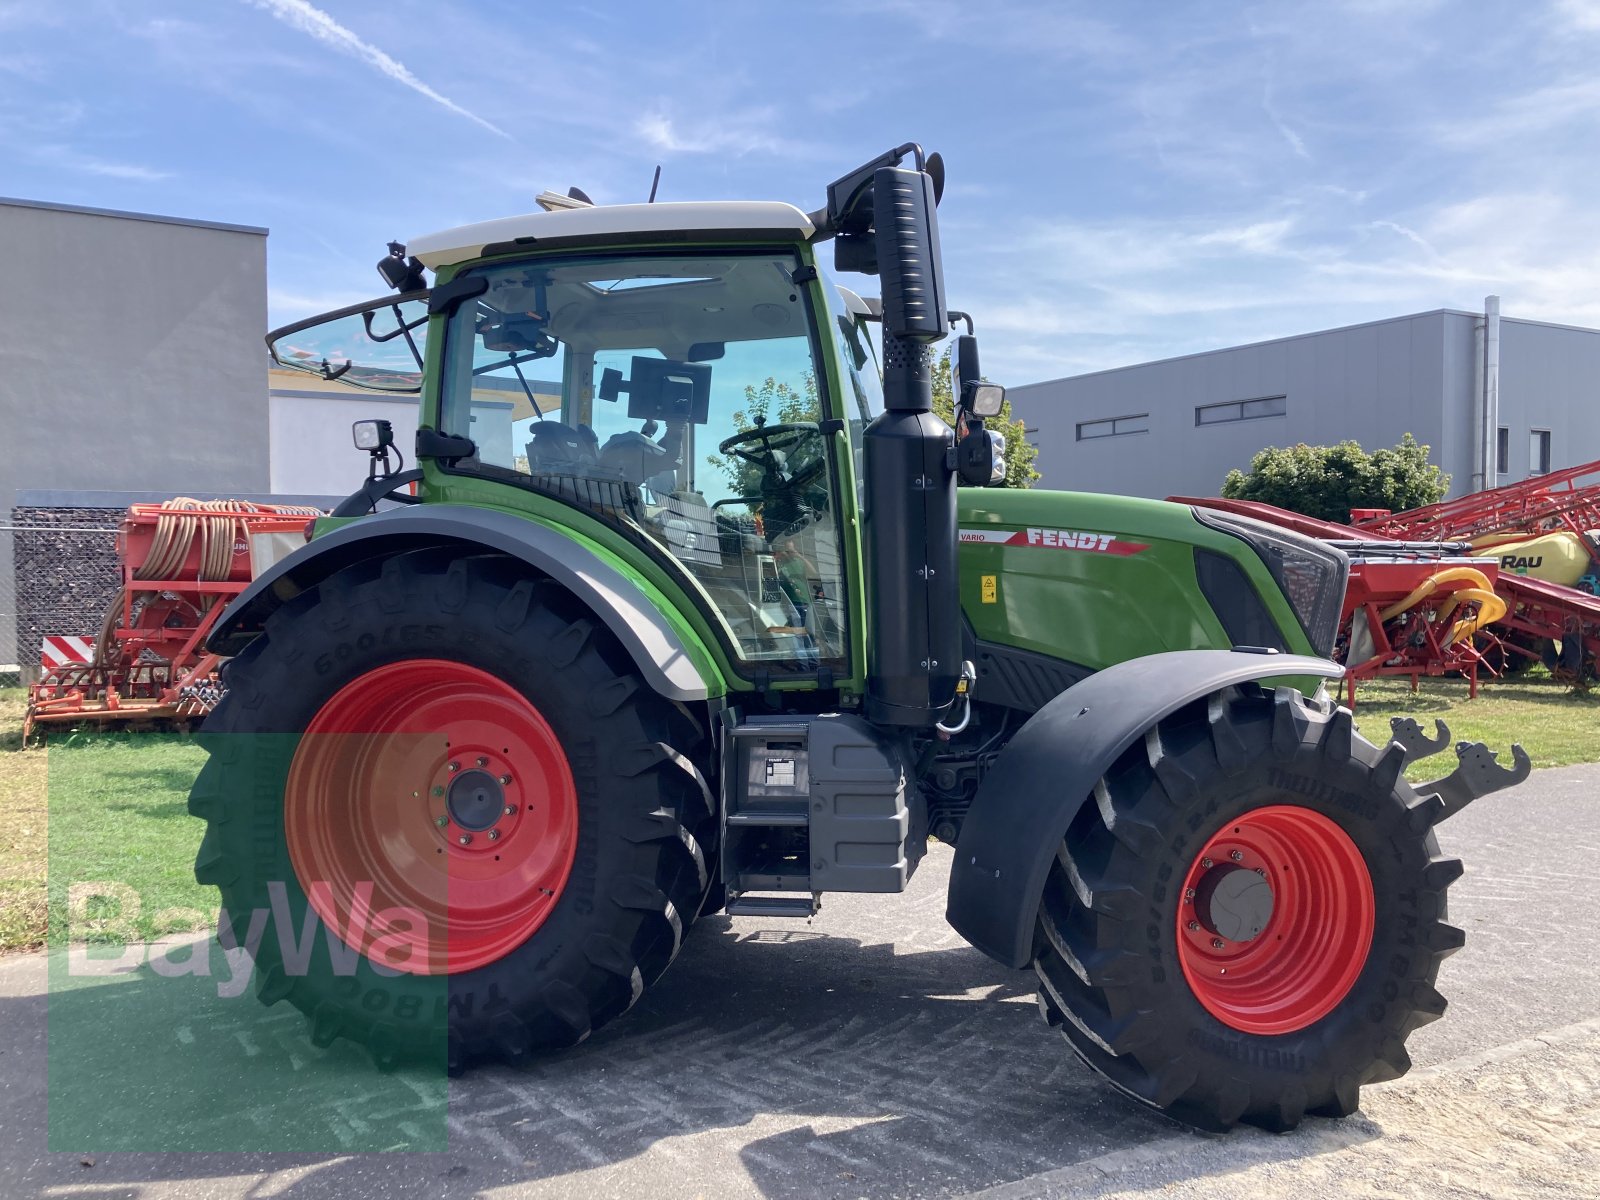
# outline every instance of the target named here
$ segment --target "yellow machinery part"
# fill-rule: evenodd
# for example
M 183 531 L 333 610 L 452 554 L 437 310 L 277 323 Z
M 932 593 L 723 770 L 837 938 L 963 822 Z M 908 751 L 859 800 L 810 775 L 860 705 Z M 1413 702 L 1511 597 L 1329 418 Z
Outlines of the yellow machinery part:
M 1387 621 L 1407 610 L 1436 591 L 1441 584 L 1462 581 L 1469 583 L 1474 588 L 1492 593 L 1492 588 L 1484 573 L 1474 567 L 1452 567 L 1435 573 L 1400 600 L 1379 611 L 1380 620 Z
M 1484 555 L 1498 556 L 1502 572 L 1526 576 L 1566 586 L 1573 586 L 1591 570 L 1591 555 L 1582 538 L 1576 532 L 1561 530 L 1536 537 L 1513 541 L 1499 541 L 1484 539 L 1485 544 L 1479 548 Z

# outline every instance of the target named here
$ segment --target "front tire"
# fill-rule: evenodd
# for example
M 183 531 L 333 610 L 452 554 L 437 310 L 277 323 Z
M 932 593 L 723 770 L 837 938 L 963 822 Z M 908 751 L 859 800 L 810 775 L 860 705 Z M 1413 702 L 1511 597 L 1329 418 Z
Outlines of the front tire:
M 1462 931 L 1446 924 L 1445 888 L 1462 872 L 1459 860 L 1442 858 L 1417 796 L 1402 779 L 1403 754 L 1396 745 L 1380 751 L 1353 731 L 1349 711 L 1308 701 L 1291 688 L 1271 692 L 1249 685 L 1216 694 L 1163 720 L 1116 761 L 1072 824 L 1049 876 L 1038 919 L 1035 958 L 1041 1011 L 1083 1061 L 1132 1098 L 1203 1129 L 1224 1130 L 1242 1121 L 1273 1130 L 1293 1129 L 1306 1113 L 1339 1117 L 1356 1111 L 1361 1085 L 1396 1078 L 1411 1066 L 1403 1043 L 1413 1030 L 1441 1016 L 1446 1003 L 1434 986 L 1440 962 L 1463 943 Z
M 227 934 L 243 943 L 253 919 L 267 922 L 252 951 L 257 994 L 265 1004 L 285 999 L 312 1018 L 312 1040 L 324 1046 L 340 1036 L 367 1045 L 382 1064 L 434 1056 L 454 1071 L 478 1060 L 519 1060 L 538 1050 L 574 1044 L 629 1008 L 674 958 L 706 895 L 711 812 L 703 784 L 691 763 L 705 736 L 690 712 L 650 691 L 619 644 L 566 592 L 495 555 L 462 557 L 428 549 L 345 569 L 277 610 L 263 634 L 227 667 L 228 692 L 200 735 L 212 754 L 191 793 L 190 811 L 208 822 L 195 877 L 220 888 Z

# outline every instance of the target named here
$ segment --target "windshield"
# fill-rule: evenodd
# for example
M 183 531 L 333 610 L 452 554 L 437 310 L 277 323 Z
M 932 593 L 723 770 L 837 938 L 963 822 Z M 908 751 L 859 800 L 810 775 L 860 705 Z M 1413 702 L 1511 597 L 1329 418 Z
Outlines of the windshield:
M 823 432 L 815 331 L 807 287 L 793 280 L 801 261 L 790 251 L 544 259 L 478 268 L 489 288 L 454 314 L 447 337 L 440 421 L 442 431 L 471 437 L 477 453 L 457 468 L 494 474 L 579 504 L 658 549 L 693 579 L 725 623 L 738 656 L 767 668 L 805 670 L 842 666 L 848 648 L 832 439 Z

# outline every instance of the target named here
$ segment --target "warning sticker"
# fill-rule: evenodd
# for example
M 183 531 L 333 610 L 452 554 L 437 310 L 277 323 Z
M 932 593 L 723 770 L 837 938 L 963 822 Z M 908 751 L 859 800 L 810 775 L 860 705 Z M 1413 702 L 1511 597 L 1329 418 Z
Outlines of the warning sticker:
M 1031 527 L 1023 530 L 985 529 L 961 529 L 959 535 L 962 542 L 1082 551 L 1120 556 L 1136 555 L 1148 549 L 1150 545 L 1127 540 L 1110 533 L 1038 527 Z

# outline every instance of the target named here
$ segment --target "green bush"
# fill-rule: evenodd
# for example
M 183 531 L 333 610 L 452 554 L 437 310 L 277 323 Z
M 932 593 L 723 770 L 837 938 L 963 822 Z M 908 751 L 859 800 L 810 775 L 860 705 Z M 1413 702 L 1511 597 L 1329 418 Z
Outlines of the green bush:
M 1318 519 L 1346 523 L 1352 508 L 1382 508 L 1397 512 L 1435 503 L 1446 495 L 1451 478 L 1428 460 L 1430 448 L 1407 433 L 1398 445 L 1367 454 L 1357 442 L 1348 440 L 1333 446 L 1266 447 L 1253 457 L 1248 473 L 1230 470 L 1220 492 L 1226 498 L 1263 502 Z

